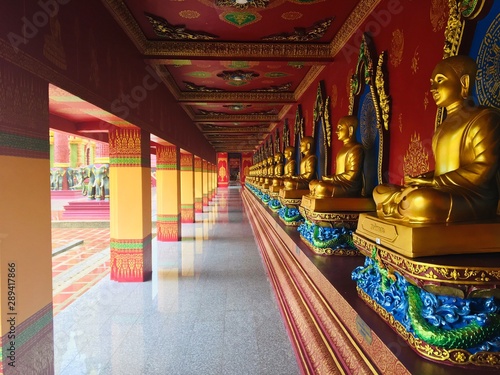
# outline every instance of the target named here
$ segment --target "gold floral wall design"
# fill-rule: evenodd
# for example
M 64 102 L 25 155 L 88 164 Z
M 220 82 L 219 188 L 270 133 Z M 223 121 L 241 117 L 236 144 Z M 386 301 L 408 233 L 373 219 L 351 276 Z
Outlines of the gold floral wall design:
M 420 135 L 416 131 L 411 137 L 409 146 L 404 157 L 403 171 L 403 175 L 416 176 L 425 172 L 429 170 L 429 155 L 423 146 Z
M 393 31 L 392 35 L 391 46 L 389 55 L 389 59 L 391 63 L 394 67 L 398 67 L 401 63 L 403 54 L 404 46 L 404 34 L 402 30 L 398 29 Z
M 430 20 L 433 32 L 438 32 L 442 30 L 446 24 L 448 16 L 449 9 L 447 4 L 448 0 L 432 0 L 430 10 Z

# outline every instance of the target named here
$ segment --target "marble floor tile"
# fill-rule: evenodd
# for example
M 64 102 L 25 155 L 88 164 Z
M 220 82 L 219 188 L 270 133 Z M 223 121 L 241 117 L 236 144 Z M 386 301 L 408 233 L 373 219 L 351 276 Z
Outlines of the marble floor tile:
M 196 223 L 182 225 L 182 241 L 170 243 L 153 242 L 153 280 L 143 283 L 118 283 L 110 280 L 108 274 L 76 300 L 64 308 L 54 317 L 56 375 L 94 374 L 118 375 L 159 374 L 192 375 L 240 375 L 299 374 L 297 363 L 256 243 L 241 201 L 240 188 L 221 189 L 203 213 L 196 214 Z

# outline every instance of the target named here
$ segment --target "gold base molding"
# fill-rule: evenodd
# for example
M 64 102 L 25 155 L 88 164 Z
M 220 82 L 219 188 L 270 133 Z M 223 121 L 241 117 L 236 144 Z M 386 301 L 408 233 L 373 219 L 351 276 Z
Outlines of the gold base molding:
M 317 247 L 312 244 L 306 239 L 301 235 L 300 237 L 301 239 L 308 247 L 312 251 L 316 254 L 320 255 L 335 256 L 359 256 L 360 254 L 359 250 L 355 249 L 347 249 L 341 248 L 337 249 L 327 248 L 323 248 Z
M 365 213 L 360 215 L 356 234 L 405 256 L 411 258 L 457 254 L 500 253 L 500 218 L 495 221 L 469 222 L 442 224 L 413 224 L 397 222 L 378 218 L 375 213 Z

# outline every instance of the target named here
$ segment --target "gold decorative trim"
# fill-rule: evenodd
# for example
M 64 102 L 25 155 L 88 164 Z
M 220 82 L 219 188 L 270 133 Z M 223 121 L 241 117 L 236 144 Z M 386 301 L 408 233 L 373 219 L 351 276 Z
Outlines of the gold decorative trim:
M 348 114 L 353 116 L 356 98 L 360 94 L 362 89 L 365 84 L 369 86 L 370 92 L 374 105 L 377 122 L 377 126 L 379 137 L 379 147 L 377 167 L 377 174 L 378 184 L 382 183 L 382 172 L 384 148 L 383 131 L 389 125 L 384 122 L 384 115 L 389 120 L 390 114 L 390 102 L 389 97 L 386 93 L 384 87 L 385 83 L 385 79 L 382 69 L 384 52 L 379 58 L 377 72 L 374 71 L 374 67 L 371 48 L 369 43 L 370 39 L 364 34 L 362 40 L 355 72 L 351 77 L 350 81 L 349 102 Z M 381 109 L 380 94 L 383 94 L 384 106 L 384 110 Z M 375 73 L 379 74 L 378 78 Z
M 332 42 L 329 47 L 331 52 L 331 56 L 334 56 L 341 51 L 342 48 L 347 44 L 349 40 L 355 32 L 361 29 L 361 25 L 372 12 L 381 1 L 382 0 L 361 0 L 345 22 L 339 31 L 335 36 Z
M 359 216 L 359 213 L 332 212 L 316 212 L 306 208 L 301 205 L 299 207 L 299 211 L 303 217 L 307 219 L 310 222 L 318 224 L 322 222 L 330 224 L 331 223 L 341 223 L 345 227 L 352 229 L 356 229 Z
M 145 17 L 147 18 L 151 25 L 156 35 L 163 38 L 167 39 L 176 40 L 207 40 L 218 39 L 219 37 L 215 35 L 203 32 L 195 31 L 190 30 L 186 29 L 185 25 L 172 25 L 165 19 L 156 15 L 148 13 L 145 13 Z
M 328 110 L 326 106 L 326 101 L 323 99 L 325 95 L 324 90 L 324 81 L 320 81 L 317 88 L 316 97 L 313 113 L 312 136 L 315 136 L 316 126 L 317 121 L 321 120 L 322 127 L 324 136 L 324 142 L 322 146 L 325 150 L 324 154 L 323 167 L 322 175 L 326 175 L 328 170 L 330 149 L 331 141 L 331 124 L 326 120 L 330 117 L 324 113 Z
M 402 275 L 418 282 L 422 285 L 428 284 L 425 282 L 440 283 L 447 285 L 461 285 L 490 286 L 500 284 L 500 267 L 494 268 L 490 267 L 458 266 L 426 263 L 407 258 L 402 255 L 385 248 L 368 239 L 362 237 L 355 233 L 353 235 L 353 242 L 363 255 L 370 257 L 375 249 L 380 260 L 386 266 L 398 272 Z
M 379 101 L 380 110 L 382 114 L 383 125 L 385 130 L 388 131 L 389 129 L 390 99 L 385 90 L 385 85 L 386 85 L 383 72 L 383 68 L 385 53 L 383 50 L 380 55 L 378 60 L 375 79 L 375 83 L 378 95 Z
M 320 39 L 322 38 L 333 21 L 333 18 L 329 18 L 324 20 L 316 22 L 311 26 L 307 28 L 298 28 L 296 27 L 294 32 L 290 33 L 283 33 L 266 36 L 261 38 L 262 40 L 267 41 L 274 41 L 303 42 L 307 42 Z
M 290 146 L 290 132 L 288 120 L 289 119 L 285 118 L 283 128 L 283 151 L 284 149 Z
M 102 2 L 111 14 L 116 21 L 122 28 L 129 38 L 135 45 L 139 52 L 143 53 L 148 47 L 149 43 L 144 34 L 126 5 L 124 4 L 123 0 L 103 0 Z
M 294 129 L 295 139 L 300 134 L 300 138 L 304 137 L 304 127 L 305 127 L 304 123 L 304 119 L 302 115 L 302 109 L 301 104 L 298 104 L 297 106 L 294 125 Z
M 308 241 L 301 235 L 300 236 L 301 240 L 316 254 L 320 255 L 333 256 L 359 256 L 360 254 L 358 250 L 356 249 L 344 249 L 340 248 L 336 249 L 328 248 L 320 248 L 315 246 Z

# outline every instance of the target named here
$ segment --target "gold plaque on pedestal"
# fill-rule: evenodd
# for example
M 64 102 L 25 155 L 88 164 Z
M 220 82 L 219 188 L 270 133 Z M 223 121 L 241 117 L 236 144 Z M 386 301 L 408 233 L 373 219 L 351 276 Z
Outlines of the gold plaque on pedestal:
M 281 198 L 288 199 L 302 199 L 303 196 L 309 194 L 309 189 L 297 189 L 287 190 L 283 188 L 281 188 L 279 193 L 279 197 Z
M 325 198 L 319 198 L 308 195 L 304 195 L 302 198 L 301 206 L 311 211 L 318 212 L 334 212 L 349 211 L 366 212 L 375 211 L 375 205 L 373 199 L 369 198 L 335 198 L 331 197 Z
M 405 256 L 410 258 L 456 254 L 487 253 L 500 252 L 500 220 L 475 222 L 463 222 L 443 224 L 413 224 L 397 222 L 378 218 L 375 213 L 362 213 L 359 218 L 356 234 Z

